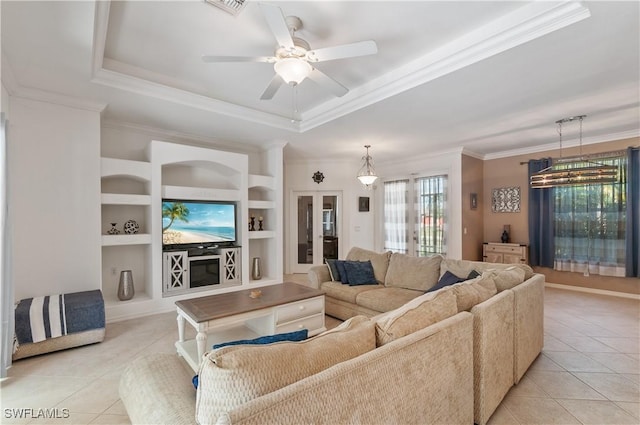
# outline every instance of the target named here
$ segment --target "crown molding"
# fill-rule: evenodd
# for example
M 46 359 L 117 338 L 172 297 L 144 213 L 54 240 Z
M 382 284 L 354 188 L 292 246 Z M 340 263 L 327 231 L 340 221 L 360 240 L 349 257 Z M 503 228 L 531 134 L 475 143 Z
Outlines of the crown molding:
M 559 4 L 548 2 L 537 2 L 526 5 L 456 39 L 425 55 L 350 92 L 341 99 L 334 99 L 302 114 L 301 133 L 337 118 L 453 72 L 460 69 L 590 17 L 590 11 L 579 2 L 567 1 Z
M 93 74 L 91 82 L 224 115 L 298 133 L 303 133 L 338 118 L 497 54 L 560 29 L 589 17 L 591 12 L 579 2 L 565 1 L 560 3 L 534 2 L 526 5 L 460 37 L 425 55 L 403 66 L 350 91 L 341 98 L 334 98 L 302 114 L 299 121 L 186 91 L 104 68 L 105 62 L 104 53 L 107 36 L 110 1 L 97 2 L 94 27 Z
M 484 160 L 484 154 L 478 153 L 469 149 L 465 147 L 463 147 L 461 153 L 463 155 L 464 155 L 478 159 L 483 160 Z
M 78 98 L 49 91 L 21 86 L 16 79 L 9 61 L 2 54 L 2 82 L 9 95 L 15 98 L 19 98 L 48 103 L 64 106 L 72 108 L 102 113 L 108 104 Z
M 202 110 L 221 114 L 226 116 L 270 126 L 276 128 L 292 131 L 296 131 L 297 127 L 296 123 L 292 123 L 291 119 L 255 110 L 242 106 L 230 103 L 167 86 L 102 68 L 95 72 L 91 82 L 126 91 Z
M 559 150 L 560 147 L 558 142 L 555 142 L 528 148 L 516 149 L 489 154 L 484 155 L 482 159 L 487 160 L 497 159 L 516 156 L 537 154 L 536 153 L 548 151 Z M 587 137 L 583 137 L 582 141 L 582 145 L 588 145 L 640 137 L 640 129 L 635 129 L 627 131 L 596 136 Z M 562 143 L 563 149 L 566 148 L 577 147 L 581 144 L 578 138 L 571 139 L 563 140 Z
M 108 28 L 108 24 L 111 1 L 109 0 L 95 2 L 94 25 L 94 30 L 92 50 L 92 66 L 91 70 L 93 75 L 102 68 Z

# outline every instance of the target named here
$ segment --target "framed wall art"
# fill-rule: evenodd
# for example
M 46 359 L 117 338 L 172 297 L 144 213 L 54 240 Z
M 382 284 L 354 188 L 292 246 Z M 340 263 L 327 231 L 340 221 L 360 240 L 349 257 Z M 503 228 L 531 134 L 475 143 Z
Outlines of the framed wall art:
M 369 212 L 369 197 L 359 197 L 358 205 L 359 209 L 359 212 Z
M 477 193 L 471 193 L 470 196 L 470 209 L 472 210 L 476 210 L 478 206 L 478 198 Z
M 521 200 L 520 187 L 505 187 L 503 188 L 496 188 L 492 190 L 492 212 L 511 213 L 520 212 L 520 202 Z

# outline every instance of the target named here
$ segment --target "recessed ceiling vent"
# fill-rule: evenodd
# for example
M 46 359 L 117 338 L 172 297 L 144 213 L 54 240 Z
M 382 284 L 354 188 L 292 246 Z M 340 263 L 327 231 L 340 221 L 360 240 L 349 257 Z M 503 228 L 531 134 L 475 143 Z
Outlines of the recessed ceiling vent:
M 205 2 L 220 8 L 229 13 L 235 16 L 242 10 L 247 2 L 247 0 L 205 0 Z

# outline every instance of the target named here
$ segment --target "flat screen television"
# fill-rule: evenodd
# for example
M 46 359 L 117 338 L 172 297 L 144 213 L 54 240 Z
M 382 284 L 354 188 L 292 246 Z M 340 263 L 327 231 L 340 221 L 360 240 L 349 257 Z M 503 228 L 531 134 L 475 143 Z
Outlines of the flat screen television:
M 209 201 L 174 199 L 162 199 L 162 227 L 163 249 L 169 249 L 195 247 L 209 247 L 214 245 L 225 246 L 234 245 L 237 241 L 237 206 L 235 202 L 225 201 Z

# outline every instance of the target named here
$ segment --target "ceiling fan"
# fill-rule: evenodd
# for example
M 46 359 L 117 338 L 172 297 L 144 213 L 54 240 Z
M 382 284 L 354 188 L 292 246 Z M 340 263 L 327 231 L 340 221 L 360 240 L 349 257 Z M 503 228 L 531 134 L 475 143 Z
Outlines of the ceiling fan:
M 295 36 L 295 32 L 302 28 L 302 22 L 298 17 L 292 16 L 285 17 L 280 8 L 273 5 L 260 3 L 261 10 L 278 44 L 273 56 L 244 57 L 240 56 L 214 56 L 208 55 L 202 56 L 202 61 L 211 63 L 230 62 L 262 62 L 274 64 L 275 74 L 260 99 L 265 100 L 271 99 L 284 82 L 294 86 L 308 78 L 339 97 L 343 96 L 348 92 L 347 88 L 312 65 L 318 62 L 369 55 L 377 53 L 377 44 L 371 40 L 312 50 L 308 42 Z

